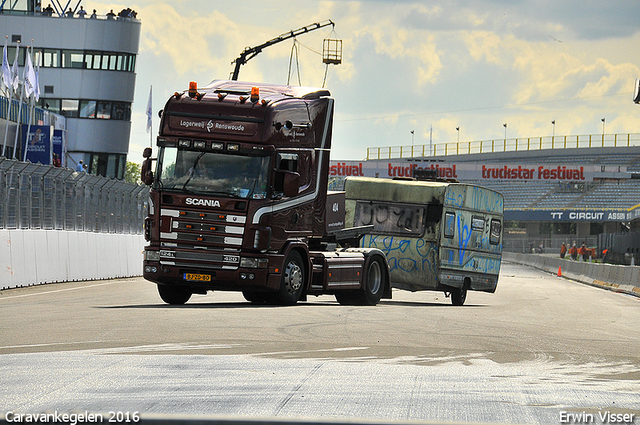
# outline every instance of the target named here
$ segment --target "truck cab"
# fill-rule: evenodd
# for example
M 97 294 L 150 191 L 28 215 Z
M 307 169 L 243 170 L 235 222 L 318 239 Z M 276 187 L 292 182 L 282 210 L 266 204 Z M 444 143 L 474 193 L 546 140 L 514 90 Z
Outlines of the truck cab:
M 384 255 L 375 250 L 355 252 L 347 250 L 338 251 L 338 236 L 344 228 L 344 194 L 327 194 L 327 186 L 334 101 L 327 90 L 221 80 L 216 80 L 200 90 L 193 84 L 188 91 L 173 94 L 163 109 L 157 144 L 157 158 L 151 158 L 151 149 L 146 150 L 142 171 L 142 180 L 150 186 L 151 209 L 145 224 L 145 235 L 150 244 L 145 248 L 144 277 L 157 284 L 161 299 L 170 304 L 184 304 L 193 294 L 216 290 L 242 291 L 248 301 L 293 304 L 307 295 L 348 291 L 362 292 L 368 276 L 363 270 L 373 262 L 380 269 L 375 302 L 386 292 L 390 297 L 390 290 L 386 284 L 386 261 Z M 342 297 L 343 301 L 361 299 L 360 295 Z M 331 267 L 341 272 L 329 273 Z

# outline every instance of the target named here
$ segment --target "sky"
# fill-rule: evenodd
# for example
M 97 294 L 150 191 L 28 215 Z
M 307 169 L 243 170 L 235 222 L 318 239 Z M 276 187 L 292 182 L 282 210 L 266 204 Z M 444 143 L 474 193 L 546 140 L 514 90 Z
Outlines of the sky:
M 419 145 L 499 139 L 597 134 L 640 133 L 640 106 L 633 103 L 634 83 L 640 76 L 640 25 L 640 1 L 567 1 L 457 0 L 444 2 L 388 0 L 349 1 L 261 0 L 214 1 L 196 0 L 140 0 L 131 4 L 102 1 L 82 1 L 86 10 L 97 9 L 99 14 L 131 6 L 142 23 L 130 146 L 128 160 L 140 163 L 142 150 L 150 144 L 150 134 L 146 132 L 146 108 L 151 85 L 153 89 L 153 131 L 154 145 L 159 122 L 156 113 L 172 93 L 187 89 L 191 80 L 203 86 L 215 79 L 228 79 L 233 69 L 232 61 L 248 46 L 256 46 L 286 32 L 329 19 L 336 25 L 323 28 L 277 44 L 267 48 L 240 68 L 239 80 L 329 88 L 335 103 L 332 160 L 363 160 L 369 148 Z M 322 61 L 323 39 L 342 40 L 342 64 L 325 66 Z

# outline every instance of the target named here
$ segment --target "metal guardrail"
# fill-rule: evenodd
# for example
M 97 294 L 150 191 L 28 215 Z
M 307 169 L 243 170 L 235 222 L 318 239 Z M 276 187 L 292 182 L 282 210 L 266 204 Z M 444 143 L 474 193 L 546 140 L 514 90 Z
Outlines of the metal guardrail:
M 82 231 L 104 233 L 143 234 L 143 224 L 148 208 L 148 187 L 135 185 L 119 180 L 108 179 L 104 177 L 75 172 L 69 169 L 0 158 L 0 229 L 33 229 Z
M 27 103 L 23 102 L 21 112 L 20 109 L 20 101 L 16 99 L 8 99 L 7 97 L 0 95 L 0 117 L 9 121 L 17 122 L 19 113 L 20 111 L 20 123 L 27 124 L 31 121 L 32 123 L 45 120 L 45 114 L 48 112 L 43 109 L 38 107 L 32 109 Z M 0 133 L 0 137 L 4 137 L 4 132 Z M 0 139 L 0 143 L 2 143 L 2 139 Z M 31 119 L 33 114 L 33 120 Z
M 622 134 L 609 134 L 558 136 L 527 138 L 503 139 L 463 142 L 456 142 L 406 146 L 371 147 L 367 149 L 366 160 L 381 159 L 394 159 L 418 157 L 443 156 L 472 154 L 553 149 L 586 148 L 609 147 L 627 147 L 640 145 L 640 134 L 626 133 Z

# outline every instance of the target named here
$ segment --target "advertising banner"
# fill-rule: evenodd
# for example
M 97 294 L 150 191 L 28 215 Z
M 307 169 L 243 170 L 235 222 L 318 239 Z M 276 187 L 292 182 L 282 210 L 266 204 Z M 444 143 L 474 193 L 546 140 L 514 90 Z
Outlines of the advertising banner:
M 620 222 L 632 219 L 632 213 L 625 210 L 618 211 L 593 209 L 585 210 L 575 210 L 568 209 L 564 210 L 505 210 L 504 217 L 505 221 L 532 221 L 555 222 Z
M 53 131 L 52 143 L 53 149 L 53 164 L 57 166 L 65 166 L 64 143 L 64 131 L 57 129 Z
M 26 152 L 25 160 L 34 163 L 39 163 L 45 165 L 51 164 L 52 150 L 52 142 L 51 137 L 53 130 L 53 126 L 43 125 L 33 125 L 29 126 L 23 123 L 22 128 L 22 153 Z
M 436 163 L 424 162 L 378 161 L 331 161 L 329 176 L 334 177 L 362 176 L 367 177 L 389 178 L 400 177 L 412 177 L 414 170 L 432 169 L 436 170 L 439 178 L 449 178 L 461 180 L 490 181 L 546 181 L 550 182 L 569 181 L 580 182 L 593 181 L 595 173 L 599 173 L 604 171 L 601 166 L 587 165 L 553 165 L 545 164 L 499 163 L 463 162 L 459 163 L 451 162 L 440 162 Z M 616 166 L 616 172 L 626 172 L 626 168 L 618 171 Z

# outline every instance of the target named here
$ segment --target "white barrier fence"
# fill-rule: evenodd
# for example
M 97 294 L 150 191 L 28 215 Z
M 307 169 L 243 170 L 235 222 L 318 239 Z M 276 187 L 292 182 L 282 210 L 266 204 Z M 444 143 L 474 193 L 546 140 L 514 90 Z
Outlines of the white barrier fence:
M 143 260 L 143 250 L 146 243 L 142 234 L 121 234 L 50 230 L 32 230 L 0 229 L 0 289 L 48 283 L 142 276 Z
M 520 254 L 505 252 L 503 254 L 503 260 L 534 267 L 555 274 L 559 272 L 563 276 L 591 285 L 640 297 L 640 267 L 636 266 L 631 266 L 615 265 L 577 261 L 535 254 Z

